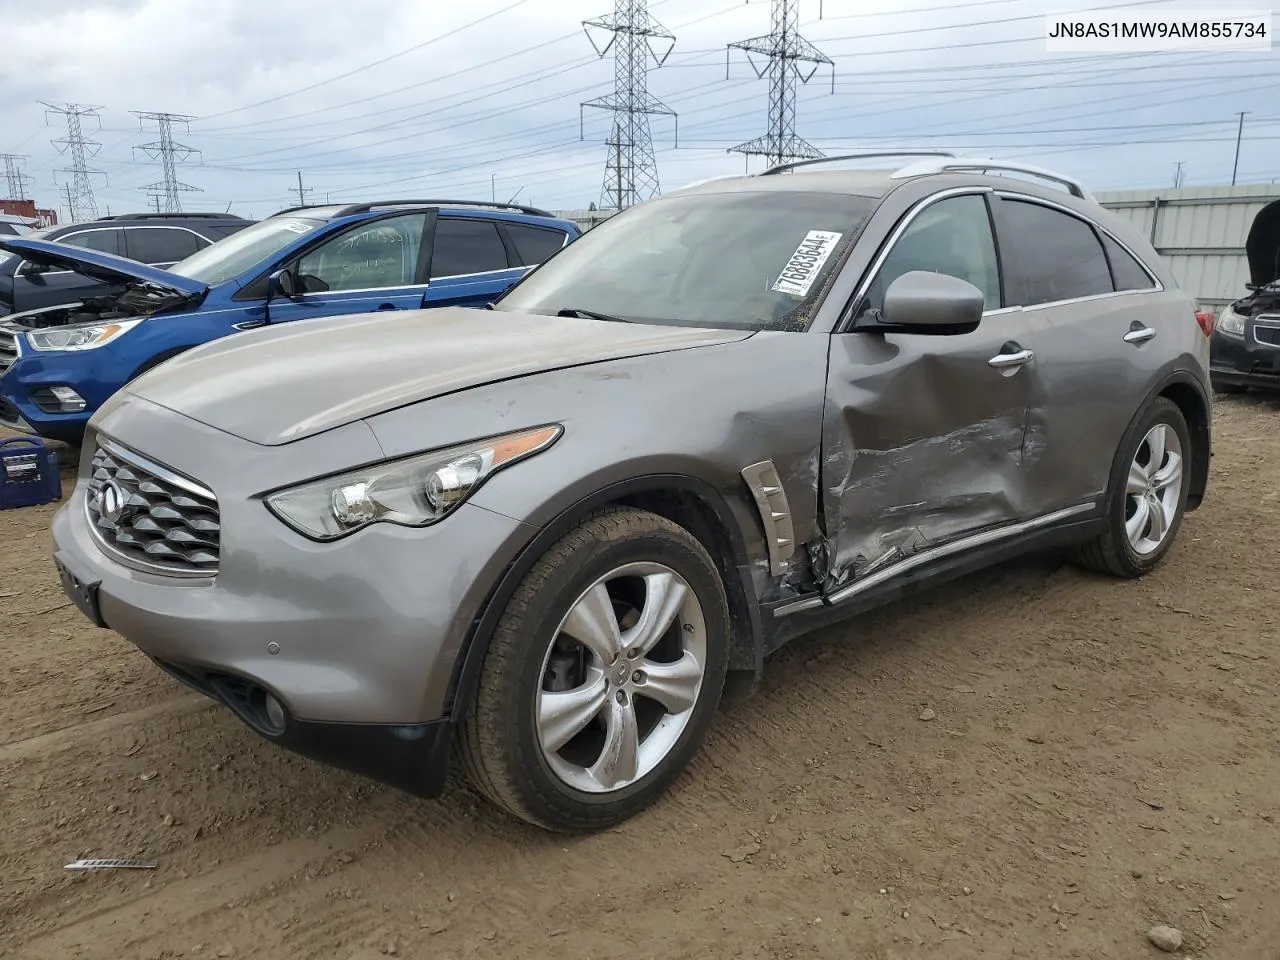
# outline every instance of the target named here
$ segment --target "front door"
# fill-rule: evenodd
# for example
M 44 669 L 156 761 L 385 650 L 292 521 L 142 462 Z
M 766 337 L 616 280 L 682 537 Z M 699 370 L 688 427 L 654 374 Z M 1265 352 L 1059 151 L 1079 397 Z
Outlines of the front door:
M 303 293 L 295 299 L 276 298 L 269 305 L 271 323 L 385 310 L 422 308 L 426 285 L 421 278 L 423 240 L 428 216 L 421 211 L 366 222 L 328 239 L 300 256 L 293 267 Z
M 833 335 L 829 358 L 821 469 L 825 542 L 819 572 L 831 592 L 938 546 L 991 527 L 1016 521 L 1025 514 L 1021 469 L 1025 426 L 1034 375 L 1034 358 L 1019 310 L 1005 310 L 998 257 L 985 192 L 975 192 L 924 201 L 889 248 L 855 307 L 855 319 L 882 307 L 884 291 L 893 280 L 912 269 L 938 272 L 969 281 L 985 293 L 986 309 L 978 329 L 960 335 L 848 332 Z

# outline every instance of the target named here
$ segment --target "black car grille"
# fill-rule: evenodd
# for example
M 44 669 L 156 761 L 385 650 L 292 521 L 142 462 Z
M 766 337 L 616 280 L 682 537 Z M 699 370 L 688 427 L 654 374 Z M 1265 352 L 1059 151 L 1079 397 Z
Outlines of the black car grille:
M 1260 343 L 1273 346 L 1280 346 L 1280 326 L 1268 324 L 1268 325 L 1255 324 L 1253 329 L 1255 340 Z
M 13 331 L 0 327 L 0 373 L 4 372 L 17 359 L 17 342 L 16 335 Z
M 100 441 L 94 452 L 86 506 L 89 522 L 101 545 L 126 562 L 146 570 L 181 576 L 211 576 L 217 572 L 220 554 L 219 511 L 215 495 L 204 487 L 112 442 Z

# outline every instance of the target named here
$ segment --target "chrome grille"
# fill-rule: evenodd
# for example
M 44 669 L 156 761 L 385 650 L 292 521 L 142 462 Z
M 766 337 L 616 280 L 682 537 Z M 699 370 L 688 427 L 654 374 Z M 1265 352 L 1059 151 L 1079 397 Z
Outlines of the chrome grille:
M 16 334 L 11 330 L 0 327 L 0 375 L 17 359 L 17 343 Z
M 217 500 L 212 491 L 115 443 L 100 439 L 94 452 L 86 506 L 89 522 L 102 547 L 125 562 L 141 569 L 177 576 L 211 576 L 217 572 L 220 553 L 220 527 Z

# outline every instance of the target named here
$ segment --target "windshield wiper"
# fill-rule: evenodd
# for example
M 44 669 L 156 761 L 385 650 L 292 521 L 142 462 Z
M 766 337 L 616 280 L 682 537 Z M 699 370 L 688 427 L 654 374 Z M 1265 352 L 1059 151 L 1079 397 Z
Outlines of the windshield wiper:
M 564 308 L 557 311 L 555 316 L 562 317 L 574 317 L 604 321 L 629 323 L 634 322 L 626 318 L 578 308 Z

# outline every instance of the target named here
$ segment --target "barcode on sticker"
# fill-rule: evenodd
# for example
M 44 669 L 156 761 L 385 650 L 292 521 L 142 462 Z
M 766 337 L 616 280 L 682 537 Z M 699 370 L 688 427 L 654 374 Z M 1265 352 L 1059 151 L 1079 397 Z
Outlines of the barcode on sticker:
M 809 231 L 772 286 L 773 291 L 803 297 L 807 295 L 823 266 L 842 237 L 842 232 Z

